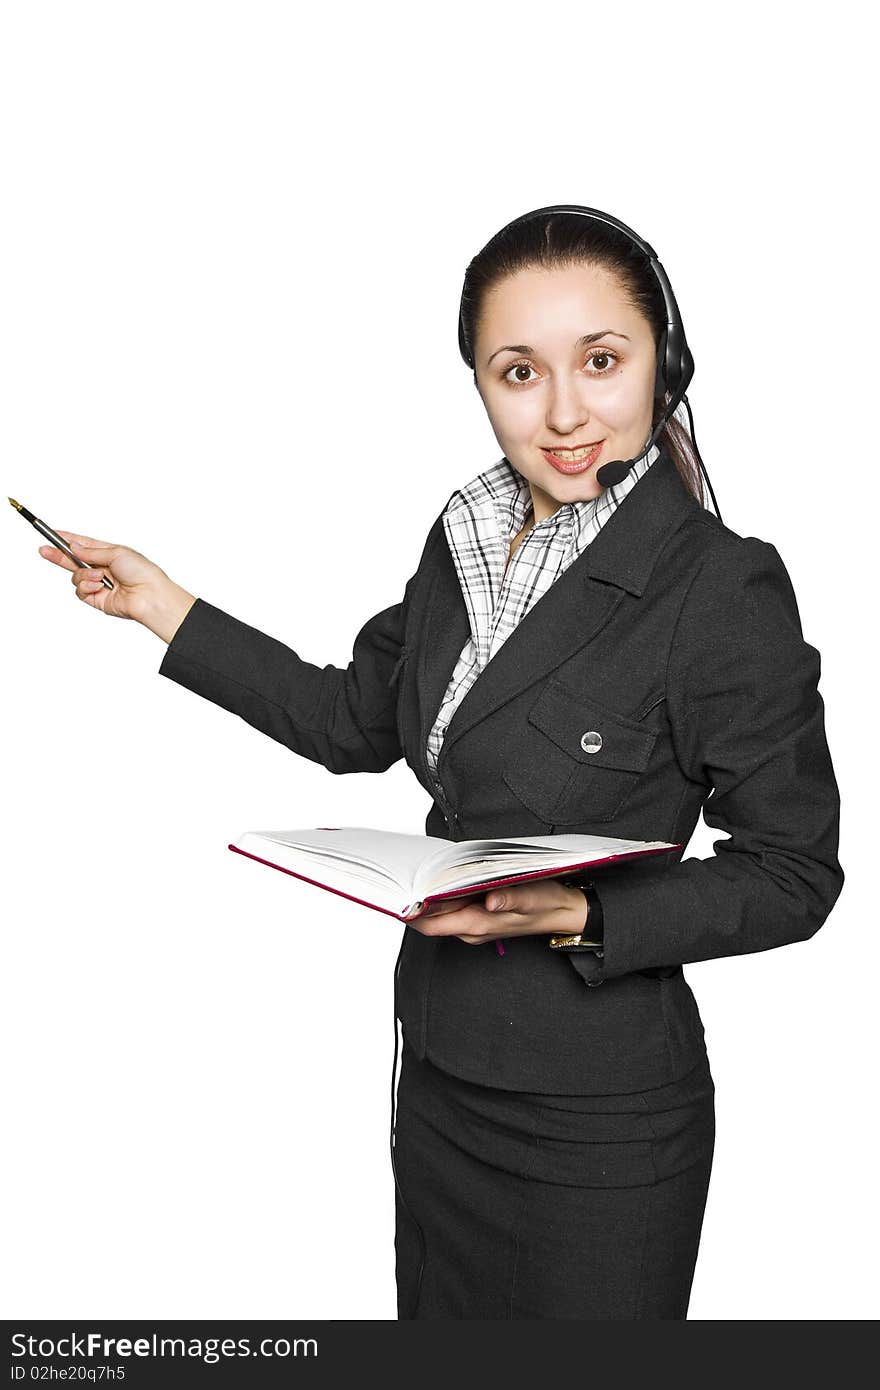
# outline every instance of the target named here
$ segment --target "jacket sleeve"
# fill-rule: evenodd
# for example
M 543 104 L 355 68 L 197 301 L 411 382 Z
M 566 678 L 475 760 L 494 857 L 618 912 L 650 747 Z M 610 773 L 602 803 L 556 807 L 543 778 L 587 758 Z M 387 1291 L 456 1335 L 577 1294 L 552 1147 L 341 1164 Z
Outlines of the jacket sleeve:
M 837 857 L 840 801 L 824 728 L 824 704 L 818 689 L 821 654 L 803 639 L 796 598 L 786 569 L 775 546 L 753 537 L 716 540 L 692 583 L 677 620 L 667 671 L 667 702 L 676 756 L 686 776 L 710 789 L 703 806 L 704 823 L 731 836 L 715 842 L 713 857 L 669 863 L 615 868 L 595 875 L 604 915 L 603 957 L 578 957 L 579 968 L 596 982 L 630 972 L 764 950 L 810 938 L 824 924 L 841 891 L 845 877 Z
M 406 592 L 403 601 L 378 613 L 363 625 L 354 641 L 352 659 L 344 670 L 329 664 L 321 668 L 302 659 L 294 650 L 198 597 L 168 645 L 158 672 L 236 715 L 261 732 L 334 773 L 383 772 L 402 757 L 396 718 L 397 691 L 393 681 L 403 647 Z

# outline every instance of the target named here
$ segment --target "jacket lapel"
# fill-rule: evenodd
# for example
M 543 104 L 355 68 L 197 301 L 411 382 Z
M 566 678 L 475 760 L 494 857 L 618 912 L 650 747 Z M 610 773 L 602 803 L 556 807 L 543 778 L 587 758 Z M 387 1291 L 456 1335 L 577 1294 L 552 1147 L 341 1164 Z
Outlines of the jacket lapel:
M 456 740 L 493 711 L 542 678 L 592 640 L 609 621 L 626 593 L 641 596 L 658 556 L 671 533 L 701 505 L 686 489 L 667 450 L 662 445 L 660 455 L 607 520 L 594 540 L 533 605 L 486 666 L 456 708 L 445 735 L 441 757 Z M 439 558 L 428 594 L 416 676 L 420 719 L 420 751 L 425 746 L 453 670 L 470 633 L 468 615 L 455 566 L 444 535 L 437 552 Z

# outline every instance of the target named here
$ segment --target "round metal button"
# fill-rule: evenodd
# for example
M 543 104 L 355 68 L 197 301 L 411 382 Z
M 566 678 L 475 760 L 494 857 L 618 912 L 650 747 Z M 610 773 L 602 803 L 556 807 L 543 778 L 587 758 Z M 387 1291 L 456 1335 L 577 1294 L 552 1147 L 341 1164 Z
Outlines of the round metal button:
M 583 751 L 590 753 L 594 753 L 601 749 L 603 740 L 601 734 L 596 731 L 586 731 L 581 737 L 580 744 Z

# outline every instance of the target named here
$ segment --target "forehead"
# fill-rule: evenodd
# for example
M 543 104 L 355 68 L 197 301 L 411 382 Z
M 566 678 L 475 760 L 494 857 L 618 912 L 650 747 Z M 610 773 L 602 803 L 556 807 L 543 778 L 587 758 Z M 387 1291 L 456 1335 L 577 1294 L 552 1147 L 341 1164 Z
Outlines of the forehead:
M 487 292 L 482 306 L 480 332 L 502 342 L 558 341 L 569 344 L 585 333 L 609 327 L 633 336 L 643 318 L 629 302 L 616 278 L 602 267 L 578 264 L 573 266 L 554 268 L 529 267 L 506 276 Z

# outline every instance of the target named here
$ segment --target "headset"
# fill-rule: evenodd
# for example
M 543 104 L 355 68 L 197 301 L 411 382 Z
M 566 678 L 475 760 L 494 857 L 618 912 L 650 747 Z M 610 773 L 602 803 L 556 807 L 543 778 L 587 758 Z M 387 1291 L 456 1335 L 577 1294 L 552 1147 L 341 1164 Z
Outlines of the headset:
M 696 442 L 691 409 L 685 392 L 694 374 L 694 359 L 687 343 L 679 310 L 667 275 L 653 248 L 632 229 L 608 213 L 578 205 L 554 205 L 533 210 L 515 219 L 504 227 L 505 231 L 535 217 L 556 213 L 576 214 L 610 225 L 626 235 L 636 247 L 646 255 L 663 294 L 666 311 L 666 323 L 658 350 L 654 392 L 655 400 L 663 401 L 668 392 L 670 398 L 642 451 L 632 459 L 607 461 L 597 469 L 595 475 L 601 485 L 611 487 L 622 482 L 636 463 L 649 452 L 664 426 L 682 401 L 687 409 L 691 438 L 700 468 L 707 484 L 716 515 L 722 520 L 713 489 Z M 394 1054 L 391 1085 L 391 1158 L 396 1190 L 403 1206 L 418 1231 L 422 1251 L 412 1316 L 418 1304 L 427 1251 L 424 1233 L 407 1204 L 400 1187 L 395 1162 L 395 1084 L 398 1054 L 398 977 L 405 939 L 405 933 L 394 970 Z M 476 384 L 475 362 L 464 329 L 464 292 L 463 288 L 458 321 L 458 339 L 461 356 L 473 372 Z

